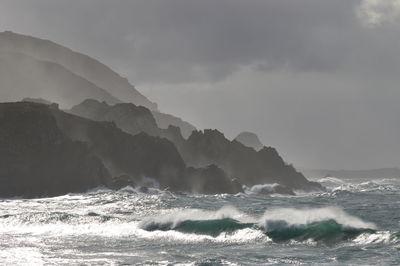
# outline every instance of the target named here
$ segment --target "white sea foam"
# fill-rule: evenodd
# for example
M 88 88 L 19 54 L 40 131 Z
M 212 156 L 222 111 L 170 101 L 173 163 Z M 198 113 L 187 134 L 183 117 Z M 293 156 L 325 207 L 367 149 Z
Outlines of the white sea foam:
M 320 179 L 316 182 L 323 183 L 340 184 L 344 184 L 346 183 L 342 180 L 338 178 L 334 177 L 325 177 Z
M 82 217 L 82 222 L 77 224 L 77 220 L 72 224 L 67 221 L 53 221 L 46 223 L 31 221 L 29 223 L 23 222 L 19 222 L 11 217 L 6 219 L 2 219 L 0 225 L 0 234 L 27 235 L 33 236 L 44 235 L 51 237 L 66 236 L 99 236 L 119 238 L 128 237 L 147 239 L 156 239 L 168 241 L 193 242 L 202 242 L 206 241 L 219 242 L 249 242 L 253 241 L 262 242 L 271 242 L 271 239 L 267 237 L 262 229 L 249 227 L 229 232 L 222 232 L 216 236 L 183 232 L 172 230 L 157 230 L 151 231 L 145 230 L 147 225 L 151 223 L 164 224 L 171 224 L 172 229 L 181 222 L 189 220 L 195 221 L 216 220 L 228 218 L 234 219 L 241 223 L 253 223 L 265 228 L 266 232 L 277 228 L 268 228 L 273 221 L 284 221 L 286 225 L 300 225 L 329 220 L 334 220 L 341 225 L 356 228 L 365 228 L 374 229 L 376 225 L 366 222 L 359 218 L 348 214 L 340 208 L 333 207 L 309 209 L 304 209 L 284 208 L 267 210 L 261 218 L 249 216 L 233 207 L 228 206 L 215 211 L 208 211 L 196 209 L 178 210 L 159 215 L 146 218 L 141 221 L 125 221 L 114 219 L 105 222 L 101 222 L 91 217 Z M 356 242 L 376 241 L 374 237 L 379 237 L 366 234 L 357 238 Z
M 40 266 L 45 264 L 45 262 L 41 253 L 39 249 L 38 248 L 30 247 L 14 247 L 16 248 L 11 248 L 1 249 L 0 252 L 0 260 L 2 265 L 36 265 Z
M 358 237 L 353 240 L 353 242 L 361 245 L 378 244 L 382 243 L 386 244 L 398 242 L 398 238 L 393 236 L 389 231 L 380 231 L 382 232 L 378 232 L 371 234 L 364 233 L 359 235 Z
M 357 217 L 350 215 L 340 208 L 336 207 L 326 207 L 324 208 L 305 209 L 285 208 L 281 208 L 269 210 L 266 211 L 261 219 L 260 224 L 262 226 L 268 227 L 268 223 L 272 221 L 283 221 L 289 225 L 304 225 L 316 222 L 320 222 L 329 220 L 333 220 L 345 227 L 369 229 L 375 229 L 376 225 L 372 223 L 363 221 L 363 220 Z
M 274 184 L 261 184 L 255 185 L 249 188 L 248 187 L 245 189 L 245 193 L 250 194 L 258 194 L 264 190 L 272 193 L 274 192 L 276 187 L 280 185 L 276 183 L 272 183 Z

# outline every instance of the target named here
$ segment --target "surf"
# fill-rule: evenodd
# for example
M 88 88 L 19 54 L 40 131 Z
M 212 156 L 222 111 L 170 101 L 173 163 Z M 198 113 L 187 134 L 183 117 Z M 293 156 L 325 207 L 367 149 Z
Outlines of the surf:
M 280 208 L 282 209 L 267 210 L 262 217 L 258 218 L 249 216 L 231 207 L 228 212 L 223 208 L 214 212 L 197 210 L 186 210 L 180 213 L 173 214 L 173 213 L 168 214 L 146 219 L 139 224 L 139 228 L 150 232 L 165 231 L 176 231 L 182 233 L 187 233 L 217 237 L 222 234 L 232 234 L 240 230 L 247 229 L 256 230 L 261 232 L 276 243 L 282 243 L 292 241 L 297 241 L 301 242 L 310 240 L 327 244 L 331 244 L 349 240 L 355 239 L 362 234 L 372 234 L 376 233 L 376 226 L 372 223 L 366 222 L 359 218 L 351 215 L 339 208 L 331 207 L 326 208 L 304 209 Z

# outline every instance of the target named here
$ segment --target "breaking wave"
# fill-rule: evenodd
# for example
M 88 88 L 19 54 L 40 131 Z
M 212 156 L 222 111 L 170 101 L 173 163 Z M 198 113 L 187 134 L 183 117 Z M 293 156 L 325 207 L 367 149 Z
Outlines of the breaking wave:
M 354 180 L 348 179 L 345 181 L 341 179 L 334 177 L 325 177 L 317 180 L 320 183 L 324 186 L 328 188 L 333 192 L 338 192 L 342 191 L 349 192 L 387 192 L 398 191 L 398 187 L 400 183 L 400 179 L 396 178 L 389 178 L 375 179 L 362 182 L 354 182 L 360 180 Z
M 217 237 L 223 234 L 233 234 L 244 229 L 256 231 L 263 234 L 274 242 L 279 243 L 293 241 L 309 241 L 322 242 L 328 244 L 332 244 L 343 241 L 356 239 L 362 235 L 366 236 L 375 234 L 377 232 L 374 224 L 366 222 L 354 216 L 350 215 L 338 208 L 329 207 L 331 208 L 305 209 L 297 209 L 285 208 L 266 211 L 260 219 L 256 219 L 245 215 L 233 208 L 228 209 L 224 208 L 215 212 L 195 210 L 187 210 L 177 214 L 169 214 L 146 219 L 138 225 L 142 229 L 151 232 L 155 232 L 176 231 L 182 233 L 196 234 Z

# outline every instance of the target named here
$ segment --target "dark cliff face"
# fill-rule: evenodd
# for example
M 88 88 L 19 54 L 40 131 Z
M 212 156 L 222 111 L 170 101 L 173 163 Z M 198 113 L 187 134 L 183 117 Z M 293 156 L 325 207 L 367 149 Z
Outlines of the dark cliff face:
M 248 185 L 268 183 L 279 183 L 289 188 L 309 190 L 322 187 L 317 184 L 308 181 L 290 165 L 286 165 L 275 149 L 265 147 L 258 152 L 235 141 L 229 141 L 218 130 L 195 131 L 187 141 L 182 137 L 178 128 L 170 127 L 166 130 L 159 130 L 159 133 L 171 139 L 176 145 L 167 139 L 149 135 L 143 132 L 133 135 L 127 133 L 118 128 L 114 122 L 96 121 L 80 117 L 60 111 L 54 104 L 48 105 L 26 102 L 0 104 L 0 197 L 25 196 L 25 197 L 52 196 L 73 192 L 82 192 L 97 186 L 106 186 L 117 189 L 125 185 L 141 184 L 143 178 L 151 178 L 157 182 L 161 189 L 170 189 L 174 191 L 188 191 L 207 194 L 226 193 L 235 193 L 243 191 L 241 183 Z M 185 161 L 191 166 L 187 167 Z M 231 179 L 236 177 L 237 181 Z
M 0 197 L 11 197 L 16 196 L 33 197 L 62 195 L 71 192 L 84 192 L 89 189 L 102 185 L 110 184 L 111 178 L 109 173 L 98 158 L 89 152 L 85 144 L 68 139 L 58 127 L 55 119 L 50 108 L 44 105 L 29 103 L 11 103 L 9 104 L 0 104 Z
M 116 189 L 129 185 L 141 184 L 143 178 L 150 178 L 159 184 L 161 189 L 169 189 L 175 191 L 189 191 L 208 194 L 223 193 L 236 193 L 242 191 L 239 183 L 231 180 L 222 169 L 215 166 L 202 169 L 187 168 L 174 144 L 165 138 L 151 136 L 143 132 L 133 135 L 127 133 L 118 128 L 114 122 L 104 122 L 91 120 L 63 112 L 54 106 L 29 102 L 0 104 L 0 197 L 11 197 L 16 196 L 33 197 L 62 195 L 71 192 L 84 192 L 89 189 L 99 186 L 105 186 Z
M 159 183 L 161 188 L 171 188 L 174 190 L 185 190 L 185 185 L 183 175 L 185 168 L 185 164 L 174 145 L 169 140 L 147 135 L 146 133 L 141 133 L 134 135 L 129 134 L 118 128 L 114 122 L 102 122 L 89 120 L 59 111 L 54 111 L 57 122 L 62 131 L 71 139 L 86 142 L 91 152 L 92 152 L 102 160 L 113 175 L 121 175 L 125 174 L 130 176 L 137 181 L 144 177 L 156 179 Z
M 235 194 L 243 191 L 241 183 L 228 177 L 226 173 L 222 169 L 215 165 L 211 165 L 204 168 L 197 168 L 189 167 L 186 171 L 186 178 L 190 188 L 192 192 L 196 193 L 209 194 L 217 194 L 222 193 Z
M 300 173 L 295 170 L 292 166 L 285 163 L 274 148 L 266 147 L 257 152 L 252 148 L 247 147 L 236 141 L 230 141 L 225 138 L 223 134 L 216 130 L 204 130 L 204 132 L 198 131 L 194 131 L 187 141 L 179 146 L 180 151 L 187 164 L 194 167 L 203 167 L 207 165 L 214 164 L 220 167 L 230 176 L 237 179 L 240 183 L 250 186 L 258 184 L 275 183 L 281 184 L 293 189 L 310 190 L 323 188 L 318 183 L 310 182 Z
M 305 190 L 320 189 L 319 185 L 308 181 L 302 174 L 298 172 L 291 166 L 286 164 L 274 148 L 269 147 L 265 147 L 258 151 L 252 148 L 246 146 L 235 140 L 233 141 L 227 140 L 222 133 L 216 130 L 194 131 L 187 140 L 182 135 L 178 127 L 170 126 L 166 129 L 157 129 L 150 112 L 140 112 L 135 109 L 142 108 L 127 104 L 119 104 L 112 106 L 92 100 L 88 100 L 83 103 L 74 107 L 71 111 L 75 114 L 102 121 L 113 121 L 119 127 L 125 131 L 134 134 L 141 131 L 165 138 L 174 143 L 183 159 L 188 166 L 199 168 L 204 168 L 212 165 L 216 165 L 225 171 L 225 175 L 231 178 L 235 178 L 240 182 L 249 186 L 268 183 L 278 183 L 293 189 L 301 189 Z M 208 181 L 217 180 L 217 178 L 209 178 L 211 172 L 201 171 L 197 171 L 196 174 L 202 173 Z M 113 112 L 114 109 L 122 109 L 121 111 Z

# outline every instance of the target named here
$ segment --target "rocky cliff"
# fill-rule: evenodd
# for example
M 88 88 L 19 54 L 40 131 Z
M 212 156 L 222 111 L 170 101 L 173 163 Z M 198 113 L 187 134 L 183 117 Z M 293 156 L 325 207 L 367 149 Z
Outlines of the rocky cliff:
M 229 141 L 223 134 L 217 130 L 205 130 L 203 131 L 194 131 L 188 140 L 179 145 L 178 148 L 184 159 L 189 166 L 198 167 L 203 167 L 211 164 L 215 164 L 224 170 L 230 177 L 235 178 L 243 184 L 250 186 L 258 184 L 270 184 L 277 183 L 292 189 L 296 189 L 308 191 L 323 188 L 319 183 L 308 181 L 305 177 L 292 166 L 285 163 L 276 150 L 271 147 L 264 147 L 259 152 L 236 141 Z
M 211 164 L 217 166 L 224 170 L 224 174 L 218 173 L 219 177 L 225 175 L 230 180 L 236 178 L 239 182 L 248 186 L 267 183 L 271 184 L 276 183 L 283 185 L 291 189 L 313 190 L 322 188 L 319 184 L 310 182 L 300 173 L 295 170 L 292 166 L 285 163 L 276 150 L 270 147 L 265 147 L 258 151 L 252 148 L 246 146 L 236 140 L 232 141 L 228 140 L 222 133 L 216 130 L 194 131 L 187 140 L 182 135 L 178 127 L 170 126 L 166 129 L 161 129 L 157 128 L 149 110 L 146 117 L 140 112 L 134 110 L 141 107 L 136 107 L 126 104 L 118 104 L 114 106 L 92 100 L 88 100 L 70 110 L 75 114 L 102 121 L 112 121 L 123 130 L 134 135 L 141 131 L 165 138 L 174 143 L 183 159 L 188 166 L 203 169 L 207 169 Z M 109 113 L 113 113 L 114 108 L 122 109 L 125 111 L 115 112 L 119 115 L 110 116 Z M 200 172 L 209 174 L 206 176 L 215 176 L 216 171 L 212 172 L 203 170 Z M 196 187 L 202 187 L 196 183 Z M 215 184 L 219 183 L 215 180 Z M 149 132 L 149 125 L 151 129 Z
M 180 128 L 181 133 L 184 138 L 188 138 L 191 134 L 196 128 L 191 124 L 179 118 L 172 115 L 159 112 L 155 111 L 152 111 L 153 115 L 157 123 L 158 127 L 162 129 L 166 129 L 170 126 L 172 126 Z
M 98 157 L 94 156 L 83 142 L 73 141 L 65 136 L 59 128 L 50 108 L 44 105 L 28 103 L 6 104 L 0 104 L 0 197 L 11 197 L 16 196 L 33 197 L 62 195 L 71 192 L 84 192 L 88 189 L 102 185 L 109 185 L 111 181 L 111 176 Z
M 137 106 L 131 103 L 122 103 L 111 106 L 104 102 L 89 99 L 75 106 L 70 110 L 68 112 L 75 115 L 98 121 L 107 121 L 114 122 L 120 128 L 132 135 L 135 135 L 141 132 L 144 132 L 152 136 L 160 136 L 160 131 L 150 110 L 142 106 Z

